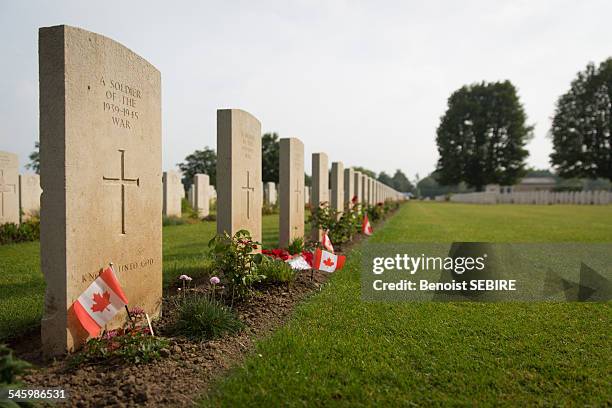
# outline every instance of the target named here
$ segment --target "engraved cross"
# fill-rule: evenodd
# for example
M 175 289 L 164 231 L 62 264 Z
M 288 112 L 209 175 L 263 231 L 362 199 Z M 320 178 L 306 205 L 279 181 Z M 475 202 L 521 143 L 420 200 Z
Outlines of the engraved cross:
M 0 207 L 1 213 L 0 211 L 0 216 L 4 216 L 5 214 L 5 193 L 11 193 L 15 194 L 16 192 L 16 185 L 14 184 L 8 184 L 5 182 L 4 175 L 4 171 L 0 169 L 0 199 L 1 203 Z
M 250 193 L 253 192 L 254 194 L 254 187 L 250 187 L 250 172 L 247 171 L 247 182 L 245 187 L 244 185 L 241 189 L 246 190 L 247 196 L 246 195 L 247 201 L 247 219 L 250 219 Z
M 302 203 L 304 202 L 300 203 L 300 197 L 303 192 L 300 190 L 299 185 L 300 187 L 299 179 L 299 177 L 296 181 L 296 190 L 293 191 L 296 193 L 296 212 L 299 212 L 299 208 L 300 204 L 303 206 L 304 204 Z
M 103 176 L 103 180 L 106 184 L 115 185 L 121 185 L 121 228 L 122 234 L 126 234 L 125 209 L 125 195 L 126 187 L 131 185 L 135 185 L 139 188 L 139 178 L 134 179 L 126 178 L 125 175 L 125 150 L 119 149 L 121 156 L 121 173 L 119 178 L 116 178 Z

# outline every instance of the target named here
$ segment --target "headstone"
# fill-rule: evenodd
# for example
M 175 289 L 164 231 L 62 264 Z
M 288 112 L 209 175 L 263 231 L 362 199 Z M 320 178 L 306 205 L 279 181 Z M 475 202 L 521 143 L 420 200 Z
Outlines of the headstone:
M 182 213 L 181 202 L 184 195 L 184 190 L 179 173 L 175 171 L 168 171 L 163 173 L 162 182 L 163 180 L 163 202 L 162 211 L 164 216 L 169 217 L 181 217 Z
M 309 186 L 305 186 L 304 189 L 304 204 L 310 204 L 311 200 L 311 189 Z
M 195 188 L 194 184 L 191 184 L 187 194 L 187 199 L 192 209 L 195 209 Z
M 34 216 L 40 216 L 40 200 L 42 192 L 40 185 L 40 176 L 37 174 L 24 174 L 19 176 L 19 204 L 21 217 L 22 221 L 28 220 Z
M 339 216 L 340 216 L 344 209 L 344 166 L 342 162 L 332 162 L 331 175 L 331 194 L 330 203 L 331 207 L 337 211 Z
M 366 205 L 370 205 L 369 196 L 369 178 L 366 174 L 362 174 L 362 203 Z
M 153 317 L 158 316 L 161 308 L 162 284 L 162 259 L 161 82 L 160 72 L 144 59 L 110 38 L 70 26 L 53 26 L 39 29 L 40 138 L 42 202 L 41 207 L 41 264 L 46 283 L 44 314 L 41 324 L 43 352 L 48 355 L 59 354 L 83 344 L 87 335 L 70 306 L 97 277 L 100 271 L 113 262 L 117 278 L 132 307 L 137 306 Z M 111 329 L 122 326 L 126 318 L 125 311 L 120 311 L 105 327 Z
M 268 205 L 272 206 L 276 205 L 277 200 L 276 185 L 274 182 L 265 182 L 264 184 L 263 182 L 264 192 L 264 202 Z
M 363 203 L 363 180 L 362 182 L 363 177 L 361 172 L 359 171 L 354 171 L 354 181 L 353 186 L 354 190 L 353 194 L 357 198 L 356 202 L 359 203 Z
M 344 171 L 344 206 L 349 208 L 352 204 L 352 200 L 355 194 L 354 187 L 354 170 L 351 168 L 346 168 Z
M 312 183 L 311 190 L 312 188 L 311 209 L 313 211 L 317 211 L 321 205 L 329 205 L 329 188 L 328 190 L 329 183 L 328 160 L 327 154 L 323 153 L 312 153 Z M 318 241 L 321 239 L 321 231 L 314 229 L 312 233 L 312 239 Z
M 198 212 L 199 217 L 205 217 L 209 215 L 210 211 L 210 193 L 209 176 L 204 174 L 194 174 L 194 191 L 193 195 L 194 203 L 194 210 Z
M 0 151 L 0 224 L 9 223 L 13 223 L 18 224 L 20 220 L 19 213 L 19 186 L 18 163 L 18 159 L 17 155 L 7 152 Z
M 262 167 L 261 124 L 256 118 L 246 111 L 235 109 L 217 110 L 217 147 L 218 151 L 217 166 L 217 232 L 221 234 L 225 232 L 233 235 L 240 230 L 248 230 L 255 241 L 261 242 L 262 184 Z
M 279 242 L 281 247 L 285 248 L 296 238 L 304 238 L 304 196 L 305 191 L 304 180 L 304 144 L 298 138 L 280 138 L 279 174 L 279 191 L 280 221 Z

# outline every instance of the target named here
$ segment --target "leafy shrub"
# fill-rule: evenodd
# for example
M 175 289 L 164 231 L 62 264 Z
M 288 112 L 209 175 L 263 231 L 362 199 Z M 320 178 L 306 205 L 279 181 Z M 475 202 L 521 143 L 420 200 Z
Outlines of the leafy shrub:
M 243 329 L 244 326 L 230 308 L 217 301 L 206 296 L 194 294 L 184 296 L 180 296 L 175 299 L 175 305 L 177 309 L 178 317 L 174 327 L 176 333 L 192 339 L 205 340 L 211 340 L 222 336 L 225 334 L 233 334 Z
M 289 245 L 287 249 L 288 252 L 292 255 L 298 254 L 302 252 L 304 249 L 304 242 L 303 238 L 298 237 L 293 240 Z
M 359 229 L 361 220 L 361 211 L 359 206 L 350 206 L 346 208 L 344 212 L 340 215 L 337 210 L 331 208 L 324 203 L 320 207 L 311 213 L 310 224 L 315 228 L 329 231 L 329 236 L 334 245 L 340 245 L 351 240 L 353 236 Z
M 0 245 L 40 240 L 40 220 L 33 218 L 18 225 L 13 223 L 0 224 Z
M 297 275 L 290 265 L 285 262 L 281 260 L 274 259 L 270 257 L 265 257 L 259 267 L 262 274 L 266 276 L 265 281 L 273 283 L 289 283 L 295 280 Z
M 160 350 L 168 346 L 169 342 L 165 339 L 158 337 L 150 336 L 147 329 L 146 335 L 143 331 L 118 332 L 113 330 L 106 333 L 101 337 L 90 339 L 86 344 L 81 351 L 74 355 L 70 361 L 72 367 L 88 364 L 105 364 L 110 365 L 118 363 L 129 363 L 133 364 L 146 363 L 159 359 L 161 357 Z
M 17 376 L 22 374 L 32 366 L 30 364 L 13 356 L 13 351 L 5 345 L 0 344 L 0 389 L 5 386 L 12 388 L 20 385 L 17 380 Z
M 203 221 L 216 221 L 217 218 L 215 214 L 210 214 L 206 216 L 203 219 Z
M 171 217 L 164 216 L 162 220 L 162 225 L 165 226 L 182 225 L 187 223 L 187 221 L 182 218 L 174 216 L 169 216 Z
M 384 208 L 381 202 L 380 204 L 367 206 L 366 210 L 370 221 L 378 221 L 382 219 L 384 214 Z
M 199 216 L 198 212 L 194 209 L 193 208 L 187 199 L 183 198 L 181 202 L 182 213 L 184 218 L 190 219 L 193 220 L 199 220 Z
M 70 366 L 74 367 L 86 364 L 105 364 L 110 365 L 119 363 L 128 364 L 135 364 L 148 363 L 161 358 L 160 350 L 169 346 L 168 340 L 160 337 L 150 335 L 148 328 L 135 328 L 126 330 L 122 329 L 109 331 L 100 337 L 91 339 L 86 343 L 82 350 L 74 355 L 69 362 Z
M 273 205 L 265 204 L 265 202 L 262 206 L 262 215 L 268 215 L 277 214 L 279 211 L 278 205 L 277 204 Z
M 217 235 L 209 241 L 209 255 L 213 260 L 212 270 L 213 274 L 222 274 L 228 282 L 232 295 L 232 299 L 235 296 L 241 297 L 249 294 L 252 289 L 252 285 L 266 278 L 258 272 L 257 266 L 262 262 L 263 255 L 252 252 L 257 249 L 260 244 L 252 240 L 249 232 L 245 230 L 240 230 L 233 237 L 226 233 Z

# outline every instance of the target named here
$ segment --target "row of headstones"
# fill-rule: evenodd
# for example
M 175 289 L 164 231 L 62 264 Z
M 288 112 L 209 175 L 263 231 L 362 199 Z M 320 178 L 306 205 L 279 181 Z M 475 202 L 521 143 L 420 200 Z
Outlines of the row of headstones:
M 0 151 L 0 224 L 9 223 L 13 223 L 18 224 L 38 214 L 40 210 L 40 198 L 42 191 L 40 184 L 40 177 L 36 174 L 18 174 L 19 165 L 17 155 L 8 152 Z
M 493 192 L 483 192 L 454 194 L 450 197 L 450 201 L 455 202 L 485 204 L 536 204 L 540 205 L 561 204 L 600 205 L 612 204 L 612 192 L 601 190 L 596 191 L 584 191 L 562 192 L 537 191 L 501 193 Z M 440 197 L 446 196 L 437 196 L 436 200 Z
M 41 324 L 43 351 L 49 355 L 58 354 L 82 345 L 88 336 L 71 311 L 72 304 L 96 278 L 103 267 L 112 262 L 118 279 L 132 307 L 138 306 L 153 317 L 160 313 L 162 296 L 162 206 L 177 208 L 184 195 L 179 176 L 166 172 L 167 183 L 161 183 L 161 74 L 155 67 L 129 49 L 107 37 L 69 26 L 56 26 L 39 29 L 39 65 L 41 184 L 43 190 L 41 202 L 41 268 L 47 283 L 43 318 Z M 255 117 L 241 109 L 217 110 L 217 232 L 233 234 L 242 229 L 249 230 L 254 239 L 261 243 L 262 191 L 261 124 Z M 344 169 L 341 162 L 332 163 L 331 198 L 329 190 L 327 154 L 316 152 L 313 156 L 311 206 L 326 202 L 341 211 L 354 195 L 361 202 L 369 203 L 402 198 L 399 193 L 352 169 Z M 279 193 L 281 246 L 304 234 L 304 145 L 297 137 L 280 140 L 280 168 Z M 198 208 L 201 193 L 209 183 L 205 174 L 195 178 L 192 194 Z M 105 326 L 110 329 L 120 326 L 127 316 L 122 311 Z M 163 189 L 168 190 L 167 199 L 163 201 Z
M 162 214 L 167 217 L 181 217 L 182 213 L 182 199 L 186 198 L 193 209 L 197 212 L 200 217 L 205 217 L 209 215 L 210 211 L 210 202 L 216 200 L 216 190 L 210 183 L 209 176 L 204 174 L 195 174 L 191 185 L 186 193 L 182 183 L 180 174 L 175 171 L 167 171 L 163 173 L 163 197 Z

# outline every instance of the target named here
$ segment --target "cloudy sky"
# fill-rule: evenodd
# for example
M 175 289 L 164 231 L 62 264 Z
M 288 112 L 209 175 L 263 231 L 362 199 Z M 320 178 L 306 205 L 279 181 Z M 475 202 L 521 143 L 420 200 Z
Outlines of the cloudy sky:
M 450 93 L 463 85 L 479 81 L 511 80 L 517 87 L 530 124 L 535 124 L 535 138 L 529 145 L 529 165 L 547 167 L 551 144 L 547 136 L 556 98 L 567 89 L 572 78 L 590 61 L 599 62 L 612 54 L 612 1 L 335 1 L 179 1 L 169 2 L 135 1 L 110 2 L 22 0 L 0 2 L 0 74 L 0 149 L 18 153 L 23 165 L 38 136 L 38 98 L 37 27 L 61 24 L 75 25 L 115 39 L 150 61 L 162 72 L 164 170 L 174 166 L 193 150 L 216 145 L 216 108 L 243 108 L 261 120 L 263 132 L 274 131 L 285 137 L 298 137 L 305 142 L 308 167 L 311 152 L 325 151 L 332 160 L 389 172 L 401 167 L 412 179 L 417 172 L 422 176 L 433 170 L 437 159 L 435 132 Z

